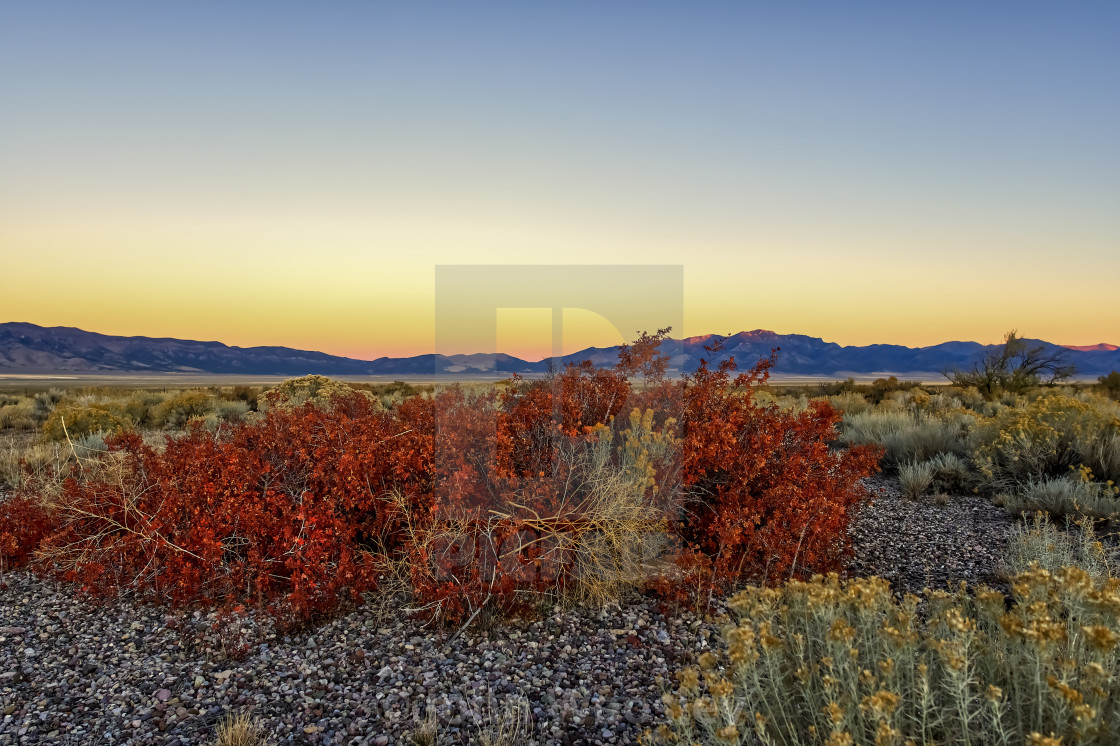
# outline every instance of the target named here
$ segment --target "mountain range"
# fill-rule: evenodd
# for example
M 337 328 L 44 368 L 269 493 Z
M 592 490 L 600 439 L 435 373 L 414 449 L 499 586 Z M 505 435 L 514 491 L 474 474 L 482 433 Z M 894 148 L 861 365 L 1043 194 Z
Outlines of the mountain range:
M 598 365 L 610 365 L 617 361 L 617 347 L 589 348 L 557 359 L 532 362 L 501 353 L 439 355 L 431 354 L 399 358 L 384 357 L 368 361 L 282 347 L 236 347 L 220 343 L 163 338 L 109 336 L 69 327 L 47 327 L 17 322 L 0 324 L 0 374 L 20 375 L 146 373 L 277 375 L 414 376 L 503 377 L 516 373 L 527 376 L 544 375 L 551 368 L 588 359 Z M 780 348 L 774 372 L 779 375 L 840 378 L 849 376 L 894 375 L 916 378 L 937 378 L 946 367 L 968 367 L 992 347 L 973 342 L 951 342 L 916 348 L 886 344 L 843 346 L 811 336 L 757 330 L 728 335 L 716 361 L 733 355 L 742 368 Z M 1065 346 L 1067 360 L 1077 368 L 1078 377 L 1095 377 L 1120 369 L 1120 347 L 1104 343 L 1093 346 Z M 704 348 L 716 335 L 665 341 L 662 349 L 670 355 L 670 372 L 679 373 L 695 370 L 703 357 L 712 357 Z M 1060 346 L 1038 340 L 1028 340 L 1033 345 Z

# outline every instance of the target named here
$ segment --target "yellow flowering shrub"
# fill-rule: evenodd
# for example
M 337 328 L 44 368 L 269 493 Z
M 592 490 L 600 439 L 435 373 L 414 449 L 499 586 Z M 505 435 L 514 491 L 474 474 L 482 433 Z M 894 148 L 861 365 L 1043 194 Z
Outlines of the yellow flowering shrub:
M 927 591 L 924 600 L 911 595 L 896 601 L 886 580 L 874 578 L 841 582 L 835 575 L 791 582 L 781 589 L 747 588 L 728 602 L 736 619 L 727 624 L 715 650 L 700 657 L 700 667 L 682 670 L 677 691 L 664 695 L 668 722 L 659 732 L 662 741 L 689 744 L 926 744 L 1021 744 L 1033 741 L 1069 744 L 1109 744 L 1120 729 L 1120 580 L 1095 578 L 1073 566 L 1054 573 L 1035 567 L 1014 577 L 1010 604 L 1002 593 L 982 587 L 974 593 Z
M 312 402 L 319 406 L 329 406 L 332 399 L 341 395 L 352 395 L 355 389 L 343 382 L 320 375 L 310 375 L 287 380 L 275 388 L 260 395 L 257 406 L 262 413 L 274 408 L 287 410 L 296 408 L 308 402 Z M 377 398 L 370 391 L 361 390 L 360 393 L 371 401 L 380 404 Z
M 52 411 L 43 428 L 43 435 L 46 440 L 57 441 L 64 441 L 68 435 L 72 439 L 99 432 L 110 433 L 132 428 L 133 424 L 126 416 L 105 406 L 97 405 L 65 404 L 57 407 Z
M 1120 427 L 1120 422 L 1112 412 L 1092 401 L 1060 395 L 1038 397 L 1015 406 L 1008 406 L 988 417 L 981 417 L 972 427 L 970 438 L 973 465 L 993 489 L 1006 488 L 1044 477 L 1064 475 L 1072 467 L 1083 462 L 1092 444 Z

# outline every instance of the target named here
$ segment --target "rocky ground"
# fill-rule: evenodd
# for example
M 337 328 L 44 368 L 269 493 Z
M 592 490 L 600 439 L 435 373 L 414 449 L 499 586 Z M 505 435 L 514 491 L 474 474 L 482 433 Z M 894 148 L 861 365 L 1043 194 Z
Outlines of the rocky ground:
M 402 613 L 380 616 L 361 608 L 312 631 L 286 636 L 254 624 L 224 623 L 218 617 L 118 603 L 96 607 L 22 571 L 4 575 L 0 601 L 0 744 L 195 744 L 211 742 L 217 721 L 227 712 L 253 711 L 275 743 L 400 745 L 430 705 L 441 725 L 441 743 L 470 743 L 478 731 L 517 701 L 529 707 L 533 732 L 522 744 L 635 744 L 641 731 L 662 721 L 660 695 L 673 674 L 705 649 L 717 626 L 687 613 L 663 616 L 654 600 L 638 597 L 612 609 L 561 611 L 541 619 L 470 630 L 456 639 L 423 627 Z M 871 483 L 877 499 L 854 522 L 855 557 L 850 572 L 886 576 L 900 592 L 961 581 L 997 583 L 996 561 L 1013 523 L 1000 510 L 981 498 L 956 496 L 945 503 L 902 500 L 896 481 L 877 477 Z
M 943 502 L 930 497 L 914 500 L 903 498 L 897 478 L 877 476 L 868 480 L 875 501 L 860 513 L 851 526 L 854 554 L 848 570 L 853 575 L 877 575 L 890 581 L 896 593 L 920 593 L 923 588 L 956 589 L 963 580 L 971 586 L 982 584 L 1002 588 L 1006 583 L 999 570 L 999 558 L 1017 521 L 986 498 L 975 495 L 948 495 Z

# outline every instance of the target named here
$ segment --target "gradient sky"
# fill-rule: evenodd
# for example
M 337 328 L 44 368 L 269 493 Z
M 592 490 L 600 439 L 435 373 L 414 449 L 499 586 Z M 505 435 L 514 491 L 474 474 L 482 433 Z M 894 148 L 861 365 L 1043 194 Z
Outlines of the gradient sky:
M 931 344 L 958 338 L 994 343 L 1009 329 L 1063 344 L 1120 343 L 1120 4 L 1114 2 L 468 3 L 117 2 L 7 4 L 0 14 L 0 320 L 75 326 L 99 332 L 212 339 L 240 345 L 279 344 L 363 357 L 432 351 L 435 266 L 446 264 L 683 264 L 686 335 L 760 328 L 808 334 L 843 344 Z M 547 315 L 500 313 L 503 352 L 546 353 Z M 618 333 L 589 314 L 573 313 L 566 347 L 615 343 Z

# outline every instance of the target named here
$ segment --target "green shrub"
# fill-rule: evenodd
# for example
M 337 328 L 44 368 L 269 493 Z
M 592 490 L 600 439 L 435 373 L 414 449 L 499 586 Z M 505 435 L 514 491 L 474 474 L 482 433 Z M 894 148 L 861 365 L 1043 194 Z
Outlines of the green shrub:
M 887 435 L 882 444 L 886 449 L 888 459 L 896 463 L 906 460 L 928 460 L 939 454 L 964 452 L 966 448 L 965 435 L 953 423 L 933 418 L 915 420 L 911 427 Z
M 974 477 L 966 460 L 953 453 L 939 453 L 928 461 L 933 470 L 933 489 L 937 492 L 942 493 L 959 494 L 969 492 L 974 482 Z
M 249 403 L 244 401 L 236 400 L 231 401 L 223 400 L 215 404 L 215 414 L 220 420 L 228 422 L 241 422 L 251 410 Z
M 896 392 L 902 391 L 915 390 L 921 385 L 915 381 L 899 381 L 894 375 L 887 378 L 880 378 L 875 380 L 871 385 L 868 395 L 871 401 L 877 403 L 888 397 Z
M 1098 386 L 1104 395 L 1114 399 L 1120 399 L 1120 371 L 1113 371 L 1105 376 L 1098 377 Z
M 867 401 L 863 395 L 856 392 L 846 392 L 836 395 L 827 397 L 827 401 L 834 407 L 846 415 L 854 415 L 869 410 L 872 405 Z
M 53 388 L 45 392 L 37 393 L 34 398 L 34 405 L 33 410 L 34 418 L 39 422 L 43 422 L 47 420 L 57 404 L 64 398 L 65 392 L 60 389 Z
M 876 409 L 853 414 L 845 414 L 842 421 L 842 439 L 850 444 L 874 444 L 881 445 L 888 435 L 913 426 L 914 418 L 909 412 Z
M 1075 475 L 1043 478 L 1029 482 L 1016 491 L 999 495 L 997 499 L 1009 513 L 1016 515 L 1041 511 L 1055 517 L 1072 516 L 1082 516 L 1100 520 L 1109 519 L 1120 515 L 1120 500 L 1117 496 L 1120 491 L 1112 482 L 1103 483 L 1092 480 L 1092 472 L 1083 466 Z
M 841 583 L 835 576 L 791 583 L 782 588 L 748 588 L 729 601 L 736 620 L 726 625 L 714 649 L 699 656 L 699 666 L 678 673 L 679 691 L 664 696 L 669 722 L 658 734 L 665 741 L 688 744 L 827 744 L 831 746 L 883 744 L 1111 744 L 1120 728 L 1120 682 L 1117 645 L 1120 637 L 1120 581 L 1095 581 L 1080 568 L 1065 568 L 1053 574 L 1039 568 L 1015 577 L 1011 605 L 1000 592 L 980 588 L 975 594 L 928 591 L 926 608 L 919 614 L 919 599 L 911 594 L 896 602 L 887 581 L 872 578 Z
M 908 498 L 915 499 L 921 496 L 932 486 L 934 477 L 934 468 L 932 463 L 928 461 L 911 461 L 899 465 L 899 477 L 903 495 Z
M 13 400 L 0 406 L 0 430 L 34 430 L 37 426 L 34 410 L 34 403 L 30 400 Z
M 896 465 L 908 461 L 926 461 L 941 453 L 964 453 L 967 449 L 965 430 L 971 419 L 962 420 L 915 414 L 899 408 L 901 404 L 894 401 L 894 407 L 872 410 L 844 417 L 841 439 L 850 445 L 874 444 L 884 447 L 886 463 Z
M 146 391 L 139 391 L 130 393 L 127 397 L 115 401 L 114 405 L 138 427 L 156 427 L 159 407 L 168 399 L 172 398 L 173 394 L 164 394 Z
M 961 399 L 953 395 L 939 392 L 931 395 L 927 404 L 929 411 L 936 413 L 941 413 L 953 410 L 959 410 L 963 409 L 964 405 Z
M 1106 430 L 1098 432 L 1095 437 L 1079 441 L 1077 449 L 1081 452 L 1082 462 L 1092 470 L 1099 478 L 1120 483 L 1120 430 L 1115 427 L 1111 427 Z
M 85 435 L 73 440 L 73 446 L 74 454 L 80 459 L 93 459 L 99 457 L 107 452 L 105 441 L 106 433 L 100 431 Z

